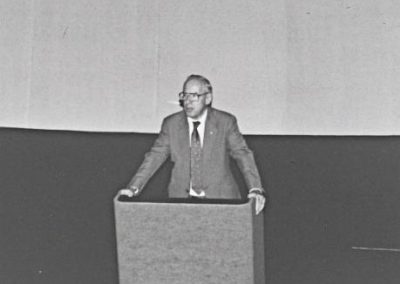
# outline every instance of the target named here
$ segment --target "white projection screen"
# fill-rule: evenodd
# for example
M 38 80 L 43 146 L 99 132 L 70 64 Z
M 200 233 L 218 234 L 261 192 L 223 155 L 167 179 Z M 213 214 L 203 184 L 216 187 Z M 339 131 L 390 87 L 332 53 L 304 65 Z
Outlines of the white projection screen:
M 168 0 L 2 0 L 0 6 L 0 126 L 45 129 L 158 133 L 163 116 L 181 110 L 177 104 L 177 93 L 181 90 L 184 79 L 191 74 L 200 74 L 209 78 L 214 88 L 214 107 L 236 114 L 242 132 L 246 134 L 365 135 L 398 135 L 400 127 L 400 96 L 400 2 L 389 0 L 376 1 L 372 0 L 258 0 L 250 1 L 228 0 Z

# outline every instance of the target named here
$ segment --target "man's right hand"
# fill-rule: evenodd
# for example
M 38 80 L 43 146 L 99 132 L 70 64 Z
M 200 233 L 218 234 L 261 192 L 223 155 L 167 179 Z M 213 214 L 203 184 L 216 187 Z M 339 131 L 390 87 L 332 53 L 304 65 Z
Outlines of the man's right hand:
M 119 190 L 119 195 L 126 196 L 130 198 L 134 196 L 138 196 L 139 194 L 139 189 L 137 187 L 133 187 L 131 188 L 126 188 Z

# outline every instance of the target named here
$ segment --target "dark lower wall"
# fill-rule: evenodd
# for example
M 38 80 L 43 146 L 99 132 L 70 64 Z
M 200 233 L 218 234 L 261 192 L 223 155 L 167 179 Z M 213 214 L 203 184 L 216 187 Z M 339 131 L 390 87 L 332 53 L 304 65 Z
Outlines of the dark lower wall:
M 351 247 L 400 248 L 400 137 L 323 137 L 301 136 L 247 136 L 248 145 L 254 150 L 264 184 L 271 195 L 265 217 L 266 269 L 268 283 L 399 283 L 400 252 L 356 250 Z M 112 200 L 118 189 L 126 184 L 139 165 L 156 136 L 140 134 L 111 134 L 11 129 L 0 129 L 0 209 L 1 223 L 0 246 L 0 283 L 118 283 Z M 165 199 L 171 164 L 167 163 L 149 183 L 142 198 Z

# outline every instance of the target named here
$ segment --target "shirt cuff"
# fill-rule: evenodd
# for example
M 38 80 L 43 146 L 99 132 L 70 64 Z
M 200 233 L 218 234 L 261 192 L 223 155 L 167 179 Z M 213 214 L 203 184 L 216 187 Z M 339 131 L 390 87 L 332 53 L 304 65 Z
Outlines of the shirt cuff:
M 131 185 L 127 187 L 131 190 L 132 190 L 133 194 L 136 195 L 140 192 L 140 189 L 136 186 Z
M 264 189 L 260 188 L 251 188 L 249 191 L 249 193 L 254 193 L 258 194 L 265 195 L 265 193 Z

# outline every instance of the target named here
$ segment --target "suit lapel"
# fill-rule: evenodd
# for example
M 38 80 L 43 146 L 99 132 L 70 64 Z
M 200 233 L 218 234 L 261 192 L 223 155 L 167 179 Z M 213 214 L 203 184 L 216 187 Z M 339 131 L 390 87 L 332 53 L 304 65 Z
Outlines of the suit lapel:
M 189 128 L 186 115 L 185 115 L 184 111 L 182 111 L 179 117 L 178 126 L 178 135 L 177 139 L 178 141 L 179 147 L 182 151 L 181 152 L 183 156 L 183 159 L 186 161 L 190 159 L 190 149 L 189 132 Z
M 209 107 L 206 120 L 204 136 L 203 147 L 203 161 L 206 165 L 209 160 L 212 154 L 213 146 L 215 143 L 217 135 L 217 129 L 216 125 L 217 121 L 215 117 L 215 113 L 213 109 Z

